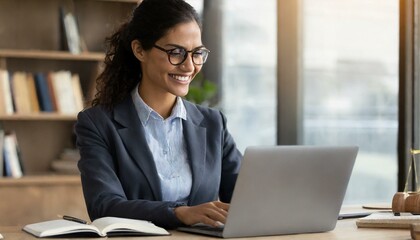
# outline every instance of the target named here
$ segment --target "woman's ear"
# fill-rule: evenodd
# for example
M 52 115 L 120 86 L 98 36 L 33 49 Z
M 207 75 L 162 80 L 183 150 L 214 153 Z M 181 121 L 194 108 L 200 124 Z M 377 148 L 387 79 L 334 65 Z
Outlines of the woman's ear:
M 131 43 L 131 45 L 132 51 L 135 56 L 139 61 L 143 61 L 145 57 L 145 52 L 142 47 L 141 43 L 137 40 L 133 40 Z

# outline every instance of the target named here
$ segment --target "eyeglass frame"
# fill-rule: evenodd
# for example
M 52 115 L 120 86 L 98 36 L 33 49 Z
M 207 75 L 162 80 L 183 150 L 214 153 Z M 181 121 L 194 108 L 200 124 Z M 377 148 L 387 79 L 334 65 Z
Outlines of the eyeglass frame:
M 185 62 L 187 58 L 189 53 L 191 53 L 192 59 L 193 64 L 201 66 L 202 65 L 206 62 L 208 55 L 210 52 L 211 51 L 203 46 L 200 46 L 188 51 L 184 48 L 179 46 L 174 46 L 174 48 L 170 49 L 166 49 L 155 44 L 152 46 L 166 53 L 167 54 L 169 63 L 170 63 L 175 66 L 177 66 L 181 65 Z M 186 53 L 184 56 L 184 58 L 180 63 L 176 64 L 172 63 L 171 60 L 171 56 L 170 54 L 177 49 L 181 49 Z M 194 58 L 193 56 L 194 52 L 195 52 L 199 50 L 205 50 L 203 51 L 207 52 L 207 56 L 203 62 L 204 63 L 198 64 L 194 62 Z

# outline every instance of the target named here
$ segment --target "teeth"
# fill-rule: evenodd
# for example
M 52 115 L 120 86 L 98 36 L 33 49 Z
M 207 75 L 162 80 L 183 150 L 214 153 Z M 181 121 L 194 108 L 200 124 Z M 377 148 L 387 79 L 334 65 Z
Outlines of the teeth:
M 189 76 L 184 76 L 176 75 L 172 75 L 170 76 L 180 81 L 188 81 L 189 80 Z

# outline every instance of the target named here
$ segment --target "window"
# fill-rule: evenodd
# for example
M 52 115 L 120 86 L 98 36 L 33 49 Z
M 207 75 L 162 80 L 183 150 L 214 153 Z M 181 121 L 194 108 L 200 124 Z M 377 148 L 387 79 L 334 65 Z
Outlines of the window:
M 302 120 L 299 143 L 313 145 L 358 145 L 360 149 L 346 195 L 345 203 L 389 202 L 397 190 L 397 148 L 398 114 L 398 0 L 392 0 L 303 0 L 301 11 L 301 51 L 300 86 L 299 84 Z
M 389 202 L 397 188 L 398 84 L 399 0 L 271 0 L 260 1 L 240 0 L 205 0 L 204 4 L 205 44 L 212 51 L 204 70 L 206 75 L 219 84 L 219 98 L 218 107 L 222 108 L 228 118 L 228 127 L 242 152 L 248 145 L 288 145 L 292 144 L 309 145 L 358 145 L 360 149 L 344 203 Z
M 227 116 L 229 130 L 235 139 L 239 149 L 243 152 L 246 147 L 252 145 L 276 145 L 276 127 L 277 115 L 276 111 L 277 101 L 276 93 L 277 81 L 276 71 L 277 65 L 276 59 L 277 49 L 276 0 L 255 1 L 251 0 L 227 0 L 223 2 L 222 15 L 223 19 L 222 30 L 222 62 L 221 99 L 220 106 Z

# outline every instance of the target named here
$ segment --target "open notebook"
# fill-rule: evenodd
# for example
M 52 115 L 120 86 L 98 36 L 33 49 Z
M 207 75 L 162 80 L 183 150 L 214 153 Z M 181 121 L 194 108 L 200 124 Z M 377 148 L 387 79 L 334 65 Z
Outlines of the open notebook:
M 226 223 L 223 228 L 216 229 L 204 226 L 182 227 L 177 230 L 228 238 L 233 237 L 246 237 L 330 231 L 335 228 L 341 206 L 356 158 L 358 147 L 352 146 L 328 147 L 312 146 L 268 146 L 264 147 L 249 147 L 245 150 L 244 157 L 233 195 Z

